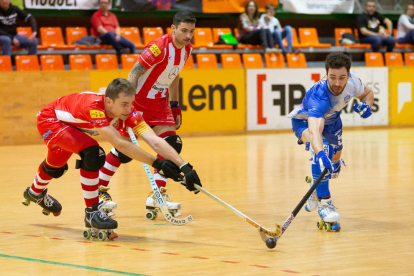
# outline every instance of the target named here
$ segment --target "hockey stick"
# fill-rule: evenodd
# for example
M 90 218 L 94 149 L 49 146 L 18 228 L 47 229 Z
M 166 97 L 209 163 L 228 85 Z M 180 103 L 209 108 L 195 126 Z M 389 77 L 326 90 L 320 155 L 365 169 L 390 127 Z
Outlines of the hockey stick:
M 295 218 L 306 202 L 307 200 L 317 187 L 322 179 L 324 178 L 328 171 L 325 167 L 322 173 L 317 179 L 308 191 L 303 198 L 292 212 L 290 216 L 287 219 L 282 226 L 282 231 L 280 235 L 274 239 L 275 244 L 273 245 L 276 246 L 276 242 L 280 239 L 282 235 L 286 230 L 292 222 L 294 218 Z M 263 231 L 264 232 L 266 231 L 259 229 L 259 232 Z
M 259 231 L 261 238 L 265 243 L 267 239 L 272 238 L 276 238 L 282 234 L 281 227 L 280 225 L 276 224 L 276 229 L 275 231 L 271 231 L 263 227 L 253 220 L 233 207 L 217 197 L 206 190 L 200 186 L 196 184 L 194 184 L 195 188 L 197 189 L 212 199 L 216 201 L 240 217 L 244 219 L 244 220 L 258 229 L 262 229 Z
M 149 167 L 146 163 L 142 163 L 148 179 L 149 179 L 151 186 L 152 190 L 154 193 L 158 202 L 160 205 L 160 209 L 166 220 L 170 222 L 171 224 L 176 225 L 182 225 L 187 224 L 193 221 L 193 217 L 190 215 L 182 219 L 176 219 L 171 215 L 161 194 L 150 171 Z M 130 127 L 127 128 L 128 132 L 132 142 L 139 147 L 139 145 L 136 139 L 135 135 Z

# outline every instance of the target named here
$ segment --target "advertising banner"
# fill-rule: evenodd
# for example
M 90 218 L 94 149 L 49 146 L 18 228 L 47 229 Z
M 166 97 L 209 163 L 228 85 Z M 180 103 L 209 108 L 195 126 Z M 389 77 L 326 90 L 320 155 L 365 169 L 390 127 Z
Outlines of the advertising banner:
M 285 0 L 283 3 L 283 10 L 294 13 L 315 14 L 321 14 L 342 13 L 353 13 L 354 8 L 355 0 L 328 0 L 330 1 L 324 0 Z
M 313 84 L 325 76 L 325 68 L 309 68 L 307 69 L 253 69 L 247 70 L 247 130 L 266 130 L 287 129 L 291 129 L 291 120 L 286 117 L 294 108 L 301 104 L 303 97 Z M 361 79 L 364 84 L 373 89 L 375 100 L 372 108 L 373 114 L 369 119 L 362 119 L 359 115 L 352 111 L 352 106 L 359 100 L 355 99 L 350 101 L 347 107 L 342 110 L 341 118 L 344 126 L 381 125 L 388 125 L 388 68 L 352 68 L 351 72 L 355 74 Z
M 414 124 L 414 78 L 413 80 L 414 73 L 414 68 L 389 68 L 390 94 L 390 123 L 393 125 L 399 125 Z
M 24 1 L 25 5 L 25 8 L 32 9 L 69 9 L 86 10 L 91 9 L 95 10 L 99 9 L 99 0 L 26 0 Z
M 202 0 L 203 10 L 204 13 L 241 13 L 245 12 L 245 8 L 246 0 Z M 273 4 L 276 8 L 279 4 L 279 0 L 256 0 L 257 5 L 258 4 L 260 12 L 264 12 L 266 4 Z

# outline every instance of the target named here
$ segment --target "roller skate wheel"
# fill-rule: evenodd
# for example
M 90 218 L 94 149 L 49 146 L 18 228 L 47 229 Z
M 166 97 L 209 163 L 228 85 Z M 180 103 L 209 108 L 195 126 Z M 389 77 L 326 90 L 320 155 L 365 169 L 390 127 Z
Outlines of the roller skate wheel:
M 50 211 L 49 211 L 45 209 L 43 209 L 42 212 L 44 215 L 49 216 L 50 215 Z
M 58 213 L 53 213 L 53 215 L 57 217 L 58 216 L 62 213 L 60 212 Z
M 331 230 L 331 223 L 325 223 L 324 226 L 325 230 L 328 232 L 332 231 Z
M 318 223 L 317 221 L 317 226 L 319 230 L 322 230 L 324 225 L 323 221 L 319 221 Z
M 306 184 L 307 183 L 311 183 L 312 179 L 312 177 L 310 176 L 306 176 L 305 179 Z
M 107 237 L 107 235 L 105 231 L 101 230 L 102 231 L 99 231 L 98 235 L 98 239 L 101 241 L 105 241 Z
M 25 198 L 22 200 L 22 204 L 26 206 L 29 206 L 30 204 L 30 200 L 29 200 Z
M 155 220 L 157 216 L 157 213 L 155 212 L 150 211 L 146 213 L 146 218 L 149 220 Z
M 83 234 L 84 238 L 86 239 L 90 239 L 92 235 L 92 234 L 90 229 L 88 229 L 84 231 Z
M 118 237 L 117 233 L 111 232 L 113 233 L 109 234 L 108 239 L 112 240 Z

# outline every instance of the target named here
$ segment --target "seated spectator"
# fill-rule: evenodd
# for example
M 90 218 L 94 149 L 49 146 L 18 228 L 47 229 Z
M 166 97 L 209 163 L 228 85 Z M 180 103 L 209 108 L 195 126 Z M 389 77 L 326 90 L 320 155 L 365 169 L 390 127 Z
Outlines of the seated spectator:
M 289 52 L 290 54 L 293 50 L 292 33 L 292 27 L 288 25 L 283 28 L 282 31 L 281 25 L 278 19 L 274 17 L 275 13 L 275 6 L 271 4 L 267 4 L 265 8 L 265 13 L 260 16 L 259 22 L 265 29 L 269 29 L 272 35 L 274 41 L 284 53 Z M 287 38 L 288 50 L 284 47 L 283 42 L 283 38 Z
M 258 4 L 254 1 L 247 1 L 245 5 L 245 13 L 241 14 L 239 18 L 239 23 L 238 27 L 239 35 L 239 42 L 243 44 L 259 45 L 263 45 L 266 53 L 271 52 L 279 52 L 282 50 L 274 48 L 274 43 L 269 29 L 264 29 L 262 25 L 258 21 L 259 18 L 258 13 Z
M 36 22 L 34 17 L 26 12 L 11 4 L 11 0 L 0 0 L 0 45 L 2 48 L 2 54 L 5 55 L 11 56 L 11 51 L 12 45 L 18 48 L 28 48 L 28 55 L 36 55 L 38 42 L 36 38 L 37 30 Z M 17 18 L 31 24 L 32 34 L 28 37 L 17 35 Z
M 108 45 L 112 45 L 116 51 L 118 55 L 130 53 L 133 54 L 135 53 L 135 44 L 120 35 L 120 27 L 117 19 L 115 15 L 109 11 L 110 0 L 99 0 L 100 9 L 93 14 L 91 21 L 94 31 L 94 35 L 98 37 L 102 42 L 102 44 Z
M 405 14 L 401 15 L 398 21 L 397 42 L 400 44 L 414 44 L 414 5 L 410 4 L 405 7 L 407 8 L 406 9 Z
M 357 21 L 357 25 L 359 36 L 360 43 L 364 43 L 371 44 L 373 52 L 378 52 L 381 46 L 387 46 L 387 52 L 392 52 L 396 42 L 395 38 L 392 36 L 393 30 L 392 21 L 378 13 L 376 10 L 376 2 L 373 0 L 367 0 L 364 13 L 358 16 Z M 386 34 L 385 29 L 380 29 L 380 25 L 388 28 L 389 34 Z

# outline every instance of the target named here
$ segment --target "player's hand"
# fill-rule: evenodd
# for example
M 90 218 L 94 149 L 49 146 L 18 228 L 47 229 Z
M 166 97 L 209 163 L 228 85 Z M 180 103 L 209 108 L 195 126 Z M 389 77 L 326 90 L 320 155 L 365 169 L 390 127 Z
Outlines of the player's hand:
M 321 150 L 317 155 L 317 156 L 319 163 L 321 171 L 322 173 L 326 167 L 330 174 L 331 173 L 333 172 L 333 165 L 330 159 L 328 158 L 323 150 Z
M 194 184 L 196 184 L 200 186 L 202 186 L 199 178 L 198 175 L 191 165 L 188 163 L 185 164 L 185 165 L 181 167 L 181 172 L 185 173 L 184 174 L 184 178 L 182 182 L 180 183 L 183 185 L 190 191 L 194 191 L 195 194 L 199 193 L 199 189 L 198 191 L 194 186 Z
M 12 42 L 14 46 L 18 48 L 19 46 L 20 48 L 20 43 L 18 39 L 17 38 L 13 38 Z
M 176 130 L 178 130 L 180 127 L 182 123 L 182 114 L 181 109 L 178 104 L 178 101 L 170 101 L 170 105 L 172 112 L 173 118 L 174 116 Z
M 353 106 L 353 110 L 360 115 L 363 119 L 370 117 L 372 115 L 372 111 L 370 106 L 365 102 L 361 102 L 359 103 L 358 103 Z
M 176 183 L 183 180 L 179 167 L 172 162 L 168 160 L 164 160 L 157 158 L 152 165 L 155 169 L 157 169 L 159 174 L 164 177 L 173 179 Z
M 28 37 L 28 41 L 29 43 L 33 43 L 34 42 L 36 38 L 36 34 L 38 33 L 35 32 L 33 33 Z
M 116 35 L 115 39 L 116 37 L 116 41 L 119 41 L 117 42 L 121 41 L 121 36 L 120 35 Z

